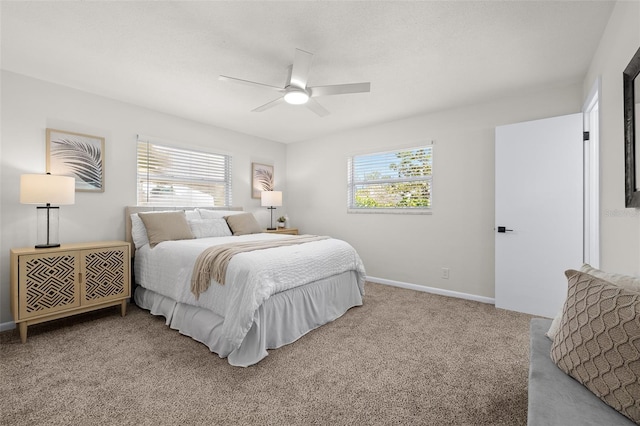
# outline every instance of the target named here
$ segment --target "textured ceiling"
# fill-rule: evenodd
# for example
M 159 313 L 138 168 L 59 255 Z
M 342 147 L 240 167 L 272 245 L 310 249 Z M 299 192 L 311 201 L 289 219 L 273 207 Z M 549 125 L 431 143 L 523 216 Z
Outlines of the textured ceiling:
M 583 79 L 614 5 L 611 1 L 410 1 L 343 2 L 339 1 L 165 2 L 1 2 L 1 65 L 4 69 L 205 123 L 285 143 L 306 140 L 349 129 L 544 88 L 579 82 Z M 217 77 L 221 74 L 283 87 L 296 47 L 314 53 L 308 84 L 312 86 L 370 81 L 371 93 L 316 98 L 332 114 L 321 119 L 306 108 L 284 104 L 258 114 L 250 110 L 277 97 L 271 90 L 219 81 Z

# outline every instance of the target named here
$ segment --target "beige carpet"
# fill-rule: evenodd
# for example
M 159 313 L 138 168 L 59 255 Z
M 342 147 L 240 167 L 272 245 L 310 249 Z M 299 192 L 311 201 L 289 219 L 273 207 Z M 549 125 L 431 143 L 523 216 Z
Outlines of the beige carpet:
M 16 331 L 0 333 L 0 421 L 2 425 L 211 425 L 215 424 L 330 425 L 406 424 L 417 425 L 526 425 L 528 357 L 528 315 L 499 310 L 490 305 L 367 283 L 364 306 L 349 310 L 343 317 L 310 333 L 291 345 L 270 352 L 269 356 L 251 368 L 234 368 L 202 345 L 164 326 L 164 319 L 132 306 L 124 319 L 115 308 L 31 327 L 27 344 L 21 344 Z

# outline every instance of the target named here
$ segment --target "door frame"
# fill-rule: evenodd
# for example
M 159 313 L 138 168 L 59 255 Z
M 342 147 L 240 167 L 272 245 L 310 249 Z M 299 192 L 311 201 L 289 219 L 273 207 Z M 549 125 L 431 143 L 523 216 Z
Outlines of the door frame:
M 583 237 L 583 262 L 587 263 L 596 268 L 600 268 L 600 129 L 599 96 L 601 89 L 601 77 L 598 76 L 587 97 L 583 106 L 584 131 L 590 135 L 584 142 L 584 203 L 583 207 L 584 211 L 583 222 L 584 226 Z

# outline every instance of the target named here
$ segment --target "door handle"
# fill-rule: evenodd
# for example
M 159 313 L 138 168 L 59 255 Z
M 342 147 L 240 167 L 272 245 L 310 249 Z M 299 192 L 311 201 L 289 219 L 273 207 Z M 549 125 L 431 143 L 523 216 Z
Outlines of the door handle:
M 511 232 L 513 231 L 512 229 L 508 229 L 504 226 L 498 226 L 498 231 L 496 232 L 501 233 Z

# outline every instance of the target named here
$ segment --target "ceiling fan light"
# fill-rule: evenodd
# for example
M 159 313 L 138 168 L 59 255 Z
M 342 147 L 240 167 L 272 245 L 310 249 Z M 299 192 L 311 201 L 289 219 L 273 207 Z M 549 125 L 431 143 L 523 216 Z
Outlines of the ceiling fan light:
M 284 95 L 284 99 L 287 103 L 295 105 L 305 104 L 309 100 L 309 95 L 305 91 L 299 90 L 291 90 Z

